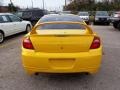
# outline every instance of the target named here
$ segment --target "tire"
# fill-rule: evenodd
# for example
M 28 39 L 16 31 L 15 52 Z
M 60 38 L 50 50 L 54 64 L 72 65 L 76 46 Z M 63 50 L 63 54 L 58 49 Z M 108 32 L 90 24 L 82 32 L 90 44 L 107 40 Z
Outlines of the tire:
M 25 33 L 29 33 L 31 31 L 31 27 L 32 26 L 28 25 L 26 27 Z
M 4 42 L 4 34 L 1 30 L 0 33 L 0 44 Z
M 120 29 L 120 22 L 117 27 L 118 29 L 119 31 Z
M 113 23 L 113 26 L 116 30 L 118 28 L 118 24 L 117 23 Z
M 109 26 L 110 24 L 108 21 L 107 25 Z
M 94 25 L 97 25 L 96 22 L 93 22 Z

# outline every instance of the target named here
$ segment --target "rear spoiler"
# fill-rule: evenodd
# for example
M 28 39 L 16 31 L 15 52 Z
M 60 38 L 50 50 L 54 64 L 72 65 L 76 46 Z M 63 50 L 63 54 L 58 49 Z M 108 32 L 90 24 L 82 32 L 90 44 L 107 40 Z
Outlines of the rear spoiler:
M 82 25 L 86 27 L 89 33 L 89 34 L 93 34 L 93 31 L 92 30 L 89 26 L 84 23 L 78 22 L 46 22 L 44 23 L 40 23 L 35 25 L 32 29 L 31 33 L 29 34 L 36 34 L 36 29 L 40 26 L 47 24 L 78 24 Z

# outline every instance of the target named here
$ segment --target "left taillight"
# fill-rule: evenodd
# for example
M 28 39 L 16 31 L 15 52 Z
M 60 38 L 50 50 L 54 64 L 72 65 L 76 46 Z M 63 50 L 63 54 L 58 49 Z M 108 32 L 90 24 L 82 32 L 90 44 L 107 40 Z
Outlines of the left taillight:
M 95 36 L 91 45 L 90 49 L 96 49 L 100 47 L 101 43 L 100 38 L 96 36 Z
M 23 47 L 26 49 L 34 49 L 34 48 L 31 41 L 29 37 L 27 37 L 23 39 Z

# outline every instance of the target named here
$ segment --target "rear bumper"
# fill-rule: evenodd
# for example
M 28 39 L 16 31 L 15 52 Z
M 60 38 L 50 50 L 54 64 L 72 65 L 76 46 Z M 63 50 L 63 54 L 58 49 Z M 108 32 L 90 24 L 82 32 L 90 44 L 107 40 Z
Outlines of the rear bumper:
M 101 64 L 102 53 L 102 49 L 100 48 L 95 50 L 90 50 L 89 52 L 73 53 L 45 53 L 35 52 L 31 50 L 22 49 L 22 60 L 24 68 L 27 72 L 32 73 L 38 72 L 51 73 L 72 73 L 83 72 L 96 73 L 98 70 Z M 63 60 L 54 60 L 58 58 Z M 64 60 L 62 59 L 66 59 Z

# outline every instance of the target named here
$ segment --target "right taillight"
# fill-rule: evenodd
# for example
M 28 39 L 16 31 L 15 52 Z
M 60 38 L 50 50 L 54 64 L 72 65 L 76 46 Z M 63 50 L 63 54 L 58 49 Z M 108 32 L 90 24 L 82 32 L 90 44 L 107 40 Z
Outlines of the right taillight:
M 34 48 L 31 41 L 29 37 L 25 38 L 23 40 L 23 47 L 27 49 L 34 49 Z
M 96 49 L 100 47 L 101 43 L 100 38 L 96 36 L 95 36 L 91 45 L 90 49 Z

